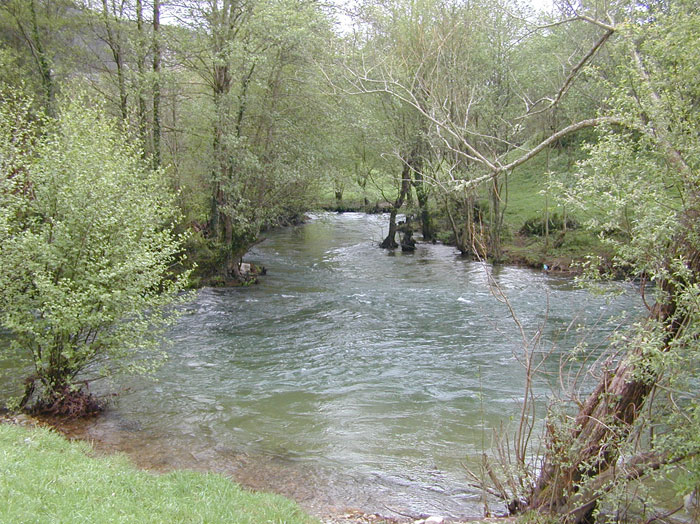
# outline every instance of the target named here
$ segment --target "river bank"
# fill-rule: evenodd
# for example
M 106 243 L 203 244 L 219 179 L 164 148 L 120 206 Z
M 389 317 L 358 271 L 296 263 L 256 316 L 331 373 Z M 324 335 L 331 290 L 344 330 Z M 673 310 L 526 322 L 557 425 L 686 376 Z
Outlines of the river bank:
M 482 512 L 481 492 L 470 485 L 463 463 L 475 471 L 494 430 L 506 431 L 509 418 L 518 416 L 525 378 L 515 356 L 522 342 L 507 307 L 493 298 L 491 282 L 499 284 L 528 333 L 540 329 L 543 348 L 553 356 L 545 371 L 556 372 L 561 357 L 577 345 L 577 334 L 567 329 L 573 319 L 590 328 L 589 343 L 600 343 L 611 330 L 605 319 L 636 308 L 632 292 L 610 301 L 576 288 L 569 280 L 538 270 L 483 264 L 456 256 L 453 247 L 420 243 L 412 254 L 376 248 L 386 230 L 386 216 L 325 213 L 311 216 L 309 223 L 274 231 L 248 255 L 251 262 L 269 269 L 257 286 L 198 290 L 176 325 L 168 333 L 170 358 L 156 374 L 157 383 L 125 376 L 112 386 L 120 394 L 101 417 L 84 422 L 71 436 L 95 443 L 101 452 L 124 452 L 139 466 L 156 472 L 183 469 L 217 472 L 257 491 L 273 491 L 296 500 L 315 515 L 342 516 L 348 507 L 388 517 L 443 515 L 454 521 L 473 519 Z M 7 353 L 0 367 L 7 377 L 22 376 L 23 363 Z M 538 400 L 552 391 L 545 379 L 534 384 Z M 6 380 L 0 380 L 1 398 L 17 395 Z
M 585 231 L 573 230 L 567 232 L 553 231 L 551 238 L 535 234 L 528 235 L 513 229 L 515 225 L 504 226 L 504 235 L 502 239 L 502 254 L 498 264 L 516 266 L 545 271 L 564 276 L 575 276 L 581 273 L 581 265 L 589 255 L 600 255 L 604 260 L 610 257 L 598 240 Z M 391 205 L 386 202 L 364 203 L 360 201 L 346 201 L 341 203 L 329 202 L 319 206 L 325 212 L 342 213 L 364 213 L 370 215 L 383 215 L 389 212 Z M 442 224 L 443 229 L 437 229 L 436 236 L 441 244 L 456 247 L 452 231 L 443 228 L 447 225 Z M 419 222 L 414 220 L 414 232 L 420 242 Z M 409 209 L 404 212 L 415 215 L 419 211 Z
M 192 507 L 192 500 L 179 502 L 180 495 L 168 493 L 173 474 L 146 478 L 149 484 L 154 484 L 158 492 L 168 494 L 161 500 L 150 498 L 148 518 L 144 518 L 143 509 L 135 507 L 133 502 L 144 503 L 141 499 L 117 494 L 115 484 L 124 485 L 123 476 L 130 476 L 130 491 L 138 492 L 144 478 L 131 469 L 131 463 L 123 460 L 124 455 L 103 449 L 104 442 L 80 440 L 66 428 L 66 420 L 56 419 L 49 420 L 22 414 L 14 415 L 6 413 L 0 416 L 0 471 L 12 471 L 10 478 L 4 475 L 0 483 L 0 492 L 5 504 L 14 506 L 12 514 L 0 509 L 0 522 L 10 522 L 7 517 L 41 520 L 40 513 L 49 520 L 59 519 L 60 515 L 73 515 L 80 513 L 82 519 L 88 522 L 110 522 L 114 519 L 124 522 L 166 522 L 166 518 L 182 521 L 200 513 L 201 509 Z M 198 500 L 210 500 L 218 496 L 217 506 L 207 512 L 206 522 L 227 522 L 228 507 L 235 506 L 236 523 L 247 521 L 249 514 L 255 523 L 264 514 L 267 522 L 278 522 L 311 524 L 317 518 L 324 524 L 431 524 L 509 522 L 504 519 L 449 520 L 437 515 L 396 518 L 349 509 L 333 514 L 306 516 L 292 503 L 286 499 L 252 492 L 241 499 L 238 487 L 230 490 L 217 479 L 212 484 L 204 472 L 190 474 L 185 490 L 175 486 L 175 492 L 192 491 L 192 485 L 207 480 Z M 115 509 L 113 513 L 88 506 L 87 511 L 79 511 L 76 506 L 85 504 L 81 497 L 100 498 L 100 492 L 111 492 L 109 505 Z M 64 487 L 46 490 L 34 485 L 40 483 L 29 470 L 44 470 L 42 480 Z M 20 502 L 28 497 L 39 498 L 39 505 Z M 23 479 L 22 485 L 14 481 L 21 472 Z M 66 442 L 54 438 L 56 434 L 65 438 Z M 39 488 L 41 493 L 27 493 Z M 164 471 L 144 470 L 160 474 Z M 52 468 L 43 467 L 50 461 Z M 231 491 L 232 496 L 220 495 Z M 8 426 L 22 429 L 7 429 Z

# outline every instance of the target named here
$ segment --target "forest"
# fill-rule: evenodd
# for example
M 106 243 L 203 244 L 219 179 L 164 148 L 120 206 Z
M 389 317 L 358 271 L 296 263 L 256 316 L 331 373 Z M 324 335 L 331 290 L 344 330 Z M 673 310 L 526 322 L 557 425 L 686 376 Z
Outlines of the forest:
M 34 367 L 15 409 L 67 415 L 100 411 L 100 401 L 88 392 L 86 374 L 148 373 L 167 357 L 160 340 L 195 287 L 253 285 L 262 269 L 243 260 L 272 228 L 300 223 L 313 210 L 382 212 L 387 234 L 377 249 L 412 250 L 418 241 L 453 245 L 462 257 L 494 264 L 522 264 L 576 275 L 580 284 L 599 291 L 616 279 L 635 281 L 649 310 L 645 318 L 615 335 L 607 358 L 591 363 L 585 388 L 579 385 L 548 411 L 543 448 L 535 466 L 527 446 L 535 423 L 529 388 L 524 396 L 520 425 L 512 441 L 482 465 L 481 486 L 506 502 L 509 512 L 568 522 L 593 522 L 633 484 L 644 508 L 655 508 L 651 480 L 669 483 L 687 506 L 644 514 L 644 522 L 670 522 L 674 513 L 698 511 L 700 410 L 698 394 L 698 317 L 700 313 L 700 10 L 693 0 L 557 0 L 546 10 L 515 0 L 359 0 L 346 4 L 304 0 L 4 0 L 0 1 L 0 324 L 12 337 L 12 348 L 29 354 Z M 526 345 L 521 358 L 530 382 L 542 356 Z

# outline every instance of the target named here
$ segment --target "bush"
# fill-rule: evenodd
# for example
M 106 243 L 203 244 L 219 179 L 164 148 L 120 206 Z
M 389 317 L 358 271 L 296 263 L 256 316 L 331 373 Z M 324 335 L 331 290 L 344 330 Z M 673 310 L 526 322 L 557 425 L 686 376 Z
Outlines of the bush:
M 23 141 L 20 148 L 8 134 L 20 129 L 28 136 L 38 136 L 26 105 L 18 104 L 0 112 L 0 207 L 0 265 L 3 269 L 0 278 L 0 324 L 12 332 L 14 348 L 31 354 L 35 372 L 27 381 L 26 395 L 20 405 L 63 414 L 73 414 L 80 405 L 94 410 L 95 404 L 84 390 L 88 380 L 120 369 L 147 373 L 163 358 L 160 335 L 174 316 L 171 306 L 184 284 L 186 274 L 174 278 L 169 268 L 178 260 L 182 242 L 173 234 L 174 206 L 161 172 L 150 170 L 117 127 L 97 109 L 89 108 L 83 99 L 66 106 L 55 120 L 41 129 L 41 139 Z M 18 191 L 18 172 L 22 178 L 22 191 Z

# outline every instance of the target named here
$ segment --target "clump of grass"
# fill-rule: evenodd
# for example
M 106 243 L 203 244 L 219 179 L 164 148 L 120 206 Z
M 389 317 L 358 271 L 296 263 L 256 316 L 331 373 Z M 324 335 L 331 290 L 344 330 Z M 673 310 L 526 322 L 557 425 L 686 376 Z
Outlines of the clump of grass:
M 276 495 L 248 492 L 221 475 L 181 471 L 160 475 L 138 470 L 122 454 L 101 458 L 90 457 L 91 447 L 84 442 L 70 442 L 58 434 L 43 428 L 29 429 L 8 424 L 0 425 L 0 523 L 88 522 L 93 523 L 249 523 L 310 524 L 317 521 L 307 515 L 292 501 Z

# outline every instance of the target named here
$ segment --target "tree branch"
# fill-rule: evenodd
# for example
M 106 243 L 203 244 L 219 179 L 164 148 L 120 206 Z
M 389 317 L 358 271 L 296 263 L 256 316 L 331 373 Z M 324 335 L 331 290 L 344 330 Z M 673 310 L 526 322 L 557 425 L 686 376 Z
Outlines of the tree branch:
M 592 58 L 615 31 L 615 28 L 609 27 L 605 32 L 592 47 L 588 52 L 576 65 L 569 73 L 558 93 L 548 106 L 533 112 L 532 108 L 536 107 L 541 101 L 546 100 L 545 98 L 536 101 L 525 116 L 531 116 L 542 113 L 556 106 L 568 91 L 576 77 L 583 68 Z

